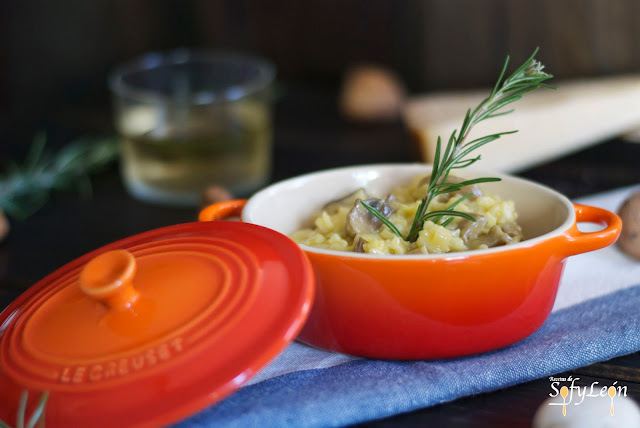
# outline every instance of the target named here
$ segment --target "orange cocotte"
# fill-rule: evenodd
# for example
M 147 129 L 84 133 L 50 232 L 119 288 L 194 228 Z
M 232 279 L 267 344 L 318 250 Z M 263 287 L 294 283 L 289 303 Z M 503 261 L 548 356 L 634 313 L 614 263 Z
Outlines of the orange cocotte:
M 501 177 L 502 181 L 482 185 L 486 192 L 515 202 L 524 236 L 521 243 L 494 248 L 437 255 L 399 255 L 385 256 L 327 250 L 301 245 L 313 268 L 316 282 L 316 296 L 309 318 L 298 337 L 300 341 L 324 349 L 364 357 L 401 360 L 449 358 L 479 353 L 510 345 L 530 335 L 544 323 L 552 308 L 567 257 L 605 247 L 615 242 L 621 230 L 621 221 L 617 215 L 604 209 L 571 203 L 567 198 L 551 189 L 527 180 L 492 172 L 475 172 L 470 168 L 463 171 L 466 177 L 490 176 Z M 287 235 L 300 228 L 325 204 L 363 187 L 371 194 L 384 196 L 393 188 L 420 174 L 427 174 L 431 168 L 423 163 L 348 167 L 312 173 L 271 185 L 248 199 L 224 202 L 212 205 L 201 211 L 200 220 L 205 221 L 240 215 L 243 222 L 258 224 Z M 577 228 L 578 222 L 591 222 L 603 225 L 601 231 L 585 233 Z

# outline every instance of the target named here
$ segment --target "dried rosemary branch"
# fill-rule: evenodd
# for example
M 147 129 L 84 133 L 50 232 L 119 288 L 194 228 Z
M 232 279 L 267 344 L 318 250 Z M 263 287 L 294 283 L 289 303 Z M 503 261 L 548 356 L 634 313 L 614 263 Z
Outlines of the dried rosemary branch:
M 6 172 L 0 176 L 0 208 L 10 216 L 23 219 L 34 213 L 46 203 L 51 192 L 55 190 L 66 190 L 74 188 L 85 194 L 91 194 L 91 185 L 89 179 L 89 174 L 99 169 L 116 158 L 119 148 L 117 141 L 109 138 L 97 139 L 80 139 L 68 144 L 54 155 L 45 153 L 45 135 L 39 135 L 33 142 L 24 164 L 13 163 L 9 165 Z

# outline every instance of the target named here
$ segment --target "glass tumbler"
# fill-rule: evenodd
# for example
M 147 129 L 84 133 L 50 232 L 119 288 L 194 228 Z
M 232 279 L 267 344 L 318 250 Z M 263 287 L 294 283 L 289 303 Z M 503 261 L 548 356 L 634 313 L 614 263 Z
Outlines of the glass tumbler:
M 150 53 L 135 61 L 116 68 L 109 76 L 109 85 L 113 95 L 115 127 L 122 140 L 121 166 L 124 184 L 130 194 L 144 201 L 173 205 L 195 205 L 199 203 L 203 190 L 211 185 L 223 186 L 233 194 L 242 197 L 249 195 L 267 183 L 270 175 L 272 143 L 272 87 L 276 70 L 268 60 L 244 55 L 184 50 L 163 53 Z

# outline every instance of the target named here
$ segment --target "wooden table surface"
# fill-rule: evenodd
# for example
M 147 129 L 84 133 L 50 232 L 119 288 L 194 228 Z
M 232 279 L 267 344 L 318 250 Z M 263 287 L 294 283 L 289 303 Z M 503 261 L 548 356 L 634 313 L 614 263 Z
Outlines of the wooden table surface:
M 120 180 L 118 166 L 114 165 L 93 177 L 93 197 L 84 200 L 74 193 L 55 193 L 44 208 L 25 221 L 12 220 L 10 236 L 0 246 L 0 309 L 5 307 L 22 292 L 48 273 L 89 251 L 118 239 L 162 226 L 195 221 L 197 208 L 173 208 L 153 206 L 135 200 L 126 193 Z M 409 136 L 402 123 L 374 124 L 349 123 L 341 119 L 335 108 L 336 90 L 331 88 L 290 85 L 285 87 L 275 111 L 275 136 L 273 181 L 320 169 L 353 164 L 418 161 Z M 360 425 L 370 427 L 425 426 L 530 426 L 535 411 L 551 392 L 549 380 L 545 378 L 498 391 L 469 397 L 418 411 Z M 613 139 L 517 174 L 553 187 L 571 198 L 634 184 L 640 183 L 640 145 Z M 573 377 L 581 377 L 579 385 L 590 385 L 594 380 L 606 385 L 615 381 L 628 386 L 628 395 L 640 401 L 640 352 L 572 371 Z M 2 159 L 16 154 L 4 151 Z M 51 132 L 57 131 L 53 123 Z

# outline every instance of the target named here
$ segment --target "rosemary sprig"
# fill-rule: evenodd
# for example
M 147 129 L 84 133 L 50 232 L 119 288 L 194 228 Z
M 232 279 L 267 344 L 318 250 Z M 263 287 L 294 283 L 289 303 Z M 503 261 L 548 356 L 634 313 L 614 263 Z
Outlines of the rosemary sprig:
M 15 162 L 9 165 L 6 172 L 0 176 L 0 208 L 9 215 L 16 218 L 23 219 L 32 214 L 44 205 L 52 190 L 66 190 L 74 187 L 83 194 L 91 194 L 91 184 L 88 176 L 116 158 L 119 151 L 119 146 L 116 140 L 108 138 L 98 139 L 80 139 L 66 145 L 53 156 L 45 152 L 45 135 L 39 135 L 34 140 L 31 146 L 25 162 L 21 165 Z
M 44 417 L 46 405 L 49 396 L 49 392 L 44 392 L 40 398 L 37 405 L 26 424 L 25 425 L 26 410 L 28 398 L 28 391 L 23 391 L 19 404 L 15 428 L 34 428 L 38 423 L 38 427 L 44 427 Z M 11 426 L 1 420 L 0 421 L 0 428 L 12 428 Z
M 437 141 L 432 171 L 426 194 L 419 205 L 409 232 L 403 237 L 395 225 L 374 208 L 361 201 L 366 209 L 379 219 L 397 235 L 409 242 L 415 242 L 426 221 L 430 219 L 435 223 L 447 227 L 456 216 L 475 221 L 469 214 L 454 210 L 455 206 L 461 202 L 462 197 L 444 210 L 427 212 L 429 205 L 439 195 L 457 191 L 468 185 L 490 182 L 500 181 L 500 178 L 492 177 L 479 178 L 453 183 L 447 181 L 452 170 L 465 168 L 480 160 L 481 156 L 469 157 L 472 152 L 489 143 L 516 131 L 502 132 L 466 141 L 471 129 L 477 124 L 485 120 L 509 114 L 514 110 L 503 111 L 504 107 L 520 99 L 525 94 L 541 87 L 556 89 L 543 82 L 554 76 L 543 72 L 544 66 L 534 59 L 538 51 L 537 47 L 532 55 L 503 82 L 504 77 L 509 61 L 508 55 L 498 79 L 489 96 L 482 101 L 474 110 L 468 109 L 459 131 L 453 131 L 443 152 L 440 136 Z M 469 193 L 462 198 L 468 198 Z

